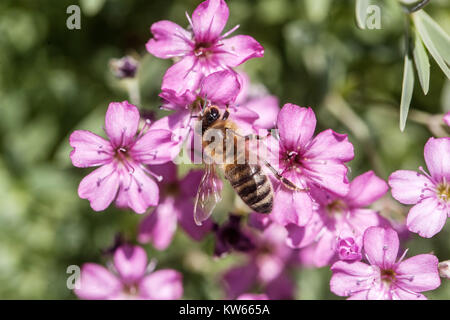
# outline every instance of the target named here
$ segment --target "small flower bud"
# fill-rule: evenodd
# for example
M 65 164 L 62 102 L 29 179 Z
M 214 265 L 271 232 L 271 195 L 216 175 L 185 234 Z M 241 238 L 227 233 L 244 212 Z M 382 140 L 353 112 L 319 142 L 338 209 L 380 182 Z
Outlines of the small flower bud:
M 134 78 L 138 68 L 139 63 L 137 60 L 130 56 L 125 56 L 125 57 L 118 59 L 111 59 L 110 62 L 110 66 L 112 73 L 113 71 L 114 76 L 120 79 L 129 78 Z
M 445 278 L 446 278 L 450 279 L 450 260 L 448 260 L 446 261 L 440 262 L 438 266 L 439 272 L 440 277 Z

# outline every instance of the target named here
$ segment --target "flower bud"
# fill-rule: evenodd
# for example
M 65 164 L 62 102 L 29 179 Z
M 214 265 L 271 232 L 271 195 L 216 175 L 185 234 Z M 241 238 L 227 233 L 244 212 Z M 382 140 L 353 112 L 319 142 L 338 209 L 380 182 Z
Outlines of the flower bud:
M 445 278 L 446 278 L 450 279 L 450 260 L 448 260 L 446 261 L 440 262 L 438 266 L 439 272 L 440 277 Z
M 113 71 L 114 76 L 120 79 L 129 78 L 134 78 L 138 68 L 139 62 L 134 58 L 130 56 L 126 56 L 119 59 L 111 59 L 110 62 L 110 66 L 112 73 Z

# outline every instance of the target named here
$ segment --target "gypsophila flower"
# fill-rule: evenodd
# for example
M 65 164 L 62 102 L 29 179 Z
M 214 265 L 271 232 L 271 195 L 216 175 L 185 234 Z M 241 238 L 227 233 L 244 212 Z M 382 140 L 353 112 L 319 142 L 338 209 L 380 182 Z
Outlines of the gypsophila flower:
M 83 168 L 88 167 L 100 166 L 81 181 L 78 190 L 80 198 L 89 199 L 92 209 L 100 211 L 106 209 L 115 199 L 117 207 L 133 209 L 136 213 L 144 213 L 149 206 L 155 206 L 160 198 L 157 184 L 150 176 L 161 178 L 151 172 L 147 165 L 164 163 L 173 159 L 177 155 L 172 152 L 171 132 L 167 130 L 148 130 L 149 122 L 145 123 L 144 127 L 137 136 L 140 116 L 137 107 L 125 101 L 124 102 L 111 102 L 105 116 L 105 131 L 109 139 L 109 141 L 89 131 L 79 130 L 72 133 L 70 137 L 70 144 L 73 148 L 70 157 L 74 166 Z
M 113 259 L 113 270 L 109 270 L 103 266 L 93 263 L 87 263 L 82 266 L 80 276 L 75 286 L 75 293 L 80 299 L 95 300 L 105 299 L 112 300 L 135 299 L 158 300 L 167 300 L 180 299 L 183 293 L 182 276 L 179 272 L 171 269 L 162 269 L 157 271 L 153 271 L 152 263 L 148 264 L 147 255 L 145 251 L 140 247 L 126 244 L 121 246 L 115 251 Z
M 249 36 L 241 35 L 227 38 L 238 26 L 221 35 L 229 16 L 229 9 L 224 0 L 208 0 L 199 4 L 192 14 L 192 19 L 186 14 L 192 31 L 186 30 L 171 21 L 160 21 L 153 24 L 151 30 L 153 36 L 146 45 L 147 50 L 156 57 L 166 59 L 175 57 L 181 59 L 167 70 L 163 78 L 162 89 L 172 89 L 177 94 L 181 94 L 188 90 L 196 90 L 202 78 L 216 71 L 225 70 L 239 65 L 249 59 L 256 57 L 263 57 L 264 49 L 256 40 Z
M 450 137 L 438 138 L 440 139 L 430 138 L 427 142 L 424 149 L 424 156 L 426 164 L 430 174 L 426 173 L 424 169 L 420 167 L 422 173 L 406 170 L 399 170 L 391 174 L 389 178 L 389 184 L 392 189 L 392 195 L 395 199 L 404 204 L 414 205 L 409 211 L 406 223 L 409 230 L 418 234 L 423 237 L 430 238 L 437 234 L 443 227 L 450 213 Z
M 440 286 L 440 280 L 438 272 L 438 259 L 430 254 L 421 254 L 405 260 L 406 250 L 398 261 L 399 239 L 397 233 L 391 228 L 386 229 L 379 227 L 369 227 L 364 234 L 364 250 L 369 264 L 361 262 L 350 262 L 338 261 L 331 268 L 333 275 L 330 281 L 330 287 L 332 292 L 340 296 L 349 296 L 349 299 L 366 300 L 402 300 L 427 299 L 421 292 L 435 289 Z
M 305 190 L 315 187 L 329 191 L 344 197 L 350 189 L 346 175 L 348 170 L 345 163 L 354 158 L 353 146 L 348 140 L 346 135 L 338 134 L 330 129 L 322 132 L 313 138 L 316 122 L 315 114 L 311 108 L 303 108 L 293 104 L 285 104 L 278 115 L 277 122 L 277 127 L 279 131 L 279 143 L 270 143 L 269 146 L 276 146 L 268 153 L 271 158 L 269 162 L 275 166 L 280 175 L 288 179 L 298 187 Z M 280 183 L 276 183 L 274 205 L 272 212 L 274 220 L 283 225 L 292 223 L 302 227 L 308 223 L 313 213 L 311 196 L 307 192 L 293 191 Z

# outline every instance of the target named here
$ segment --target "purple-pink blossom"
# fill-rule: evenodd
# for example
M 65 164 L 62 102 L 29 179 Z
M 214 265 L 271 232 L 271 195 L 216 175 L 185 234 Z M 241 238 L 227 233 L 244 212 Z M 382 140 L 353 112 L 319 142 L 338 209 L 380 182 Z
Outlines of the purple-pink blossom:
M 353 179 L 349 186 L 349 191 L 344 197 L 316 188 L 312 189 L 311 194 L 316 202 L 313 216 L 307 226 L 299 227 L 293 223 L 286 226 L 288 233 L 288 244 L 296 249 L 310 246 L 304 253 L 303 259 L 308 258 L 309 262 L 317 267 L 321 267 L 331 263 L 338 259 L 347 260 L 357 260 L 361 259 L 362 236 L 368 227 L 381 225 L 387 223 L 377 212 L 371 209 L 365 208 L 383 196 L 389 190 L 386 182 L 375 175 L 373 171 L 369 171 Z
M 167 70 L 163 78 L 162 89 L 174 90 L 177 94 L 181 94 L 188 90 L 196 90 L 203 77 L 217 71 L 229 69 L 238 66 L 247 60 L 256 57 L 262 57 L 264 53 L 263 47 L 252 37 L 244 35 L 239 35 L 227 38 L 238 26 L 221 35 L 229 17 L 229 9 L 224 0 L 208 0 L 199 4 L 192 14 L 192 19 L 186 14 L 192 31 L 186 30 L 173 22 L 165 20 L 154 23 L 151 27 L 153 37 L 147 42 L 146 47 L 149 52 L 155 56 L 163 59 L 176 58 L 181 59 Z
M 294 284 L 288 272 L 289 268 L 297 263 L 297 258 L 294 251 L 286 245 L 285 241 L 286 237 L 286 230 L 281 226 L 271 222 L 263 231 L 254 234 L 253 238 L 255 249 L 248 252 L 247 263 L 232 268 L 226 272 L 223 278 L 223 282 L 227 293 L 227 298 L 233 299 L 247 292 L 256 285 L 261 286 L 264 290 L 265 294 L 271 299 L 292 299 L 294 294 Z
M 389 178 L 389 184 L 392 189 L 392 195 L 395 199 L 404 204 L 413 205 L 408 214 L 406 223 L 408 230 L 418 234 L 423 237 L 429 238 L 434 236 L 442 229 L 450 213 L 450 137 L 442 138 L 430 138 L 427 142 L 424 149 L 424 156 L 427 167 L 430 173 L 429 174 L 420 166 L 421 173 L 408 170 L 400 170 L 393 172 Z
M 82 299 L 93 300 L 141 299 L 156 300 L 167 300 L 180 299 L 183 293 L 182 276 L 179 272 L 171 269 L 163 269 L 156 271 L 152 270 L 152 263 L 149 264 L 145 250 L 140 247 L 126 244 L 117 248 L 114 254 L 113 261 L 113 265 L 108 269 L 96 263 L 87 263 L 82 266 L 80 276 L 75 285 L 75 292 L 78 297 Z
M 155 248 L 159 250 L 164 250 L 169 246 L 176 231 L 178 224 L 193 239 L 199 241 L 211 230 L 212 226 L 211 220 L 205 220 L 201 226 L 197 226 L 194 222 L 193 216 L 194 204 L 194 198 L 198 188 L 203 172 L 200 170 L 191 170 L 181 181 L 177 177 L 177 167 L 171 162 L 161 165 L 157 165 L 152 167 L 153 172 L 165 178 L 160 182 L 159 187 L 162 192 L 161 200 L 156 209 L 143 219 L 139 226 L 138 239 L 140 243 L 152 243 Z
M 159 197 L 158 186 L 151 176 L 158 178 L 146 165 L 161 164 L 173 159 L 176 155 L 173 151 L 170 131 L 161 129 L 155 130 L 148 130 L 148 122 L 145 122 L 144 126 L 137 136 L 140 117 L 137 107 L 125 101 L 110 103 L 105 118 L 105 131 L 109 139 L 109 141 L 89 131 L 79 130 L 73 132 L 70 137 L 70 144 L 73 148 L 70 157 L 74 166 L 82 168 L 100 166 L 84 178 L 79 185 L 78 192 L 80 198 L 88 199 L 93 210 L 98 211 L 104 210 L 115 200 L 118 207 L 133 209 L 137 213 L 144 213 L 149 206 L 154 206 L 158 203 Z
M 330 129 L 323 131 L 313 138 L 316 125 L 316 118 L 312 108 L 304 108 L 289 103 L 284 105 L 278 115 L 277 122 L 277 127 L 279 131 L 279 143 L 270 143 L 269 162 L 274 165 L 279 173 L 304 191 L 294 191 L 279 182 L 275 187 L 275 194 L 274 205 L 272 213 L 274 220 L 283 225 L 292 223 L 302 227 L 308 223 L 313 213 L 312 200 L 308 190 L 314 187 L 325 191 L 329 191 L 344 197 L 349 192 L 349 186 L 346 174 L 348 170 L 345 163 L 354 158 L 353 146 L 348 140 L 346 135 L 339 134 Z
M 438 259 L 432 254 L 421 254 L 404 260 L 407 249 L 398 260 L 399 240 L 397 233 L 392 229 L 387 229 L 379 227 L 369 227 L 364 234 L 364 249 L 368 264 L 358 261 L 354 262 L 338 261 L 331 268 L 333 273 L 330 283 L 331 291 L 340 296 L 347 296 L 351 299 L 364 300 L 404 300 L 427 299 L 421 292 L 435 289 L 440 286 L 440 281 L 438 269 Z

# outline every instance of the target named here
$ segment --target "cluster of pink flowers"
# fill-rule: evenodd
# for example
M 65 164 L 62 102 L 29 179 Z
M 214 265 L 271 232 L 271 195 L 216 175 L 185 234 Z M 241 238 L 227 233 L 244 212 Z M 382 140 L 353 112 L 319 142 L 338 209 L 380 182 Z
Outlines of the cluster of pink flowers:
M 287 103 L 280 110 L 277 98 L 260 90 L 255 94 L 247 74 L 233 69 L 249 59 L 263 56 L 265 50 L 254 38 L 245 35 L 229 36 L 237 27 L 222 34 L 228 20 L 229 10 L 224 0 L 207 0 L 199 5 L 190 17 L 186 15 L 190 26 L 187 30 L 170 21 L 158 21 L 151 26 L 152 37 L 146 44 L 147 52 L 159 58 L 177 60 L 163 76 L 160 96 L 163 100 L 162 108 L 172 113 L 154 122 L 141 116 L 138 107 L 126 102 L 112 102 L 107 109 L 104 128 L 108 140 L 88 131 L 76 130 L 70 137 L 72 164 L 77 167 L 98 167 L 81 181 L 78 191 L 80 198 L 87 199 L 94 211 L 106 210 L 113 201 L 118 208 L 130 209 L 139 214 L 148 213 L 139 224 L 137 241 L 144 245 L 150 243 L 158 250 L 167 250 L 179 225 L 194 241 L 200 241 L 209 233 L 216 237 L 215 256 L 220 257 L 230 252 L 238 252 L 248 258 L 243 265 L 235 266 L 222 276 L 227 299 L 292 299 L 295 290 L 290 271 L 301 266 L 330 267 L 333 273 L 330 284 L 332 293 L 354 299 L 423 299 L 421 292 L 436 289 L 440 284 L 437 258 L 429 253 L 402 261 L 403 256 L 397 261 L 399 238 L 390 221 L 369 206 L 386 194 L 390 185 L 394 199 L 412 206 L 406 221 L 407 229 L 424 237 L 432 237 L 440 231 L 450 213 L 450 138 L 430 139 L 425 146 L 425 161 L 430 173 L 401 170 L 394 172 L 387 183 L 372 171 L 366 172 L 349 181 L 347 163 L 354 158 L 354 148 L 347 136 L 329 129 L 316 134 L 316 117 L 313 109 Z M 266 160 L 278 174 L 270 176 L 274 192 L 273 209 L 270 215 L 250 213 L 247 220 L 230 214 L 229 221 L 219 226 L 211 217 L 198 226 L 194 221 L 194 198 L 201 182 L 202 170 L 192 170 L 180 180 L 174 161 L 184 144 L 194 139 L 194 119 L 199 116 L 205 103 L 212 104 L 229 113 L 229 119 L 236 123 L 243 135 L 274 128 L 278 129 L 278 137 L 271 135 L 266 138 L 270 151 Z M 75 294 L 84 299 L 180 299 L 183 291 L 181 274 L 171 269 L 154 271 L 154 262 L 148 263 L 145 250 L 139 246 L 124 244 L 116 249 L 110 270 L 93 263 L 84 264 Z M 286 179 L 298 188 L 292 188 L 285 184 Z M 250 292 L 255 286 L 261 289 L 258 293 Z

